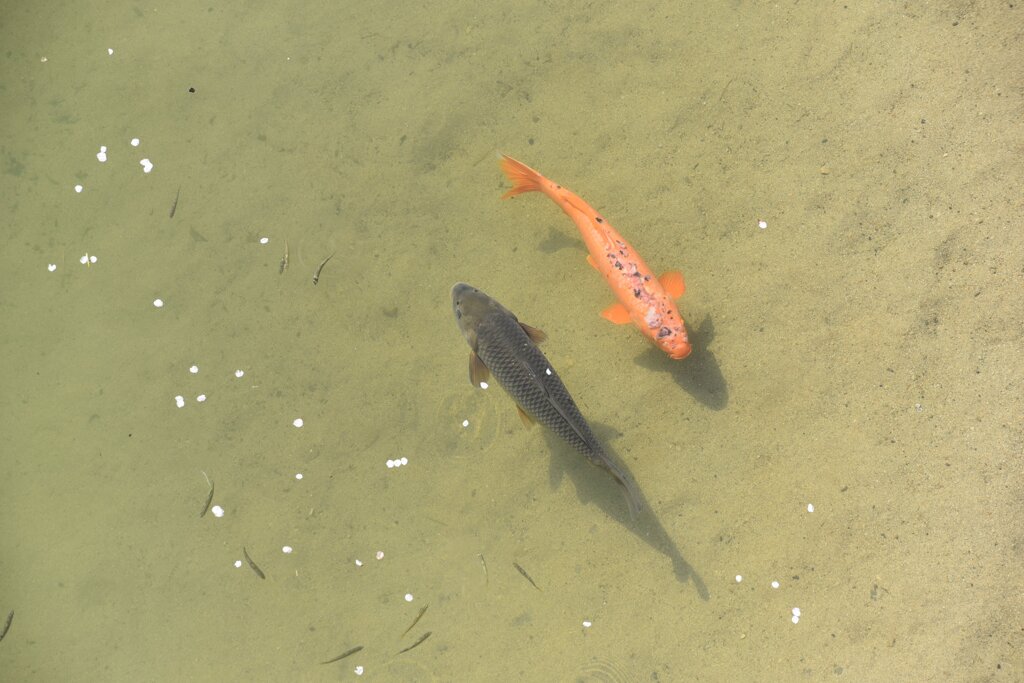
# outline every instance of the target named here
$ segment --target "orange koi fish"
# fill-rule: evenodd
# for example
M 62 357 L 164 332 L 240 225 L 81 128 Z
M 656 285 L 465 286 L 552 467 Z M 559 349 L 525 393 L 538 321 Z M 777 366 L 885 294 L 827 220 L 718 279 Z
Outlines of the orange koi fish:
M 506 155 L 502 155 L 501 168 L 514 186 L 502 196 L 507 198 L 526 192 L 539 191 L 551 198 L 576 224 L 589 251 L 588 262 L 603 275 L 620 301 L 601 312 L 601 316 L 616 324 L 634 323 L 640 331 L 673 359 L 683 359 L 692 352 L 685 326 L 674 300 L 685 292 L 683 276 L 677 271 L 668 272 L 657 278 L 630 244 L 592 207 L 572 191 L 546 178 L 537 171 Z

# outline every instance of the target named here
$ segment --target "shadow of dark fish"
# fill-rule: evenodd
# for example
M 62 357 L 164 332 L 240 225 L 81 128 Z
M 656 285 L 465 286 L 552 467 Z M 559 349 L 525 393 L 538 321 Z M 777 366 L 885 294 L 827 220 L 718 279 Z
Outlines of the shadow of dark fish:
M 709 592 L 701 577 L 686 560 L 671 537 L 661 523 L 654 510 L 628 468 L 614 450 L 609 447 L 607 436 L 618 434 L 614 430 L 591 422 L 592 427 L 604 446 L 608 457 L 614 460 L 632 483 L 640 502 L 640 511 L 636 519 L 632 519 L 621 486 L 605 472 L 587 462 L 549 430 L 543 431 L 551 453 L 550 479 L 553 490 L 560 485 L 563 471 L 572 478 L 580 503 L 593 503 L 607 515 L 638 536 L 655 549 L 668 557 L 672 562 L 675 575 L 681 583 L 692 583 L 699 597 L 705 601 L 709 600 Z
M 651 347 L 635 360 L 638 365 L 652 371 L 669 372 L 678 385 L 702 404 L 714 410 L 724 409 L 728 402 L 728 387 L 714 353 L 710 348 L 714 335 L 714 324 L 709 316 L 704 318 L 696 330 L 691 330 L 689 336 L 693 350 L 689 357 L 681 361 L 668 358 L 661 350 Z

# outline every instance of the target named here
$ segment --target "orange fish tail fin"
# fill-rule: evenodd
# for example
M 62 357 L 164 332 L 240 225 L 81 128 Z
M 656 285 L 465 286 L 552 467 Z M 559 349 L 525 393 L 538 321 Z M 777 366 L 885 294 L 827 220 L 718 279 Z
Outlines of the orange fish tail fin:
M 509 180 L 513 183 L 513 187 L 502 196 L 503 199 L 527 192 L 536 191 L 543 191 L 543 184 L 544 178 L 540 173 L 520 162 L 508 156 L 503 154 L 501 161 L 501 168 Z

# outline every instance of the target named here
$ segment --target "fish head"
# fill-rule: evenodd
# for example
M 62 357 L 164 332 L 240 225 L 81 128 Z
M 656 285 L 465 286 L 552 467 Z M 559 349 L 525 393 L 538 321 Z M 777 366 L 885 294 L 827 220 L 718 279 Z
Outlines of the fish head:
M 468 284 L 459 282 L 453 286 L 451 292 L 453 312 L 460 330 L 472 349 L 477 350 L 477 330 L 480 323 L 487 315 L 499 311 L 502 307 L 492 298 L 478 289 Z
M 684 324 L 680 323 L 678 327 L 671 327 L 665 326 L 655 331 L 654 340 L 657 346 L 660 348 L 673 359 L 680 360 L 685 358 L 690 354 L 692 350 Z

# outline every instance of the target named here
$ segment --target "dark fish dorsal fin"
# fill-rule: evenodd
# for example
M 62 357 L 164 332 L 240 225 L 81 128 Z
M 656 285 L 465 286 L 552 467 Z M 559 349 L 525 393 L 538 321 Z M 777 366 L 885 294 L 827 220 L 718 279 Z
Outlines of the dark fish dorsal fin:
M 583 443 L 592 443 L 592 437 L 587 438 L 586 429 L 581 429 L 580 426 L 570 413 L 566 409 L 562 402 L 552 395 L 550 388 L 542 376 L 534 371 L 534 368 L 527 366 L 532 375 L 534 380 L 539 388 L 544 392 L 550 404 L 559 414 L 565 422 L 576 434 Z M 548 365 L 545 370 L 545 374 L 550 374 L 554 371 Z M 577 409 L 580 419 L 586 425 L 585 420 Z M 563 391 L 567 394 L 567 390 L 563 387 Z
M 486 382 L 489 378 L 490 374 L 488 369 L 483 362 L 475 352 L 471 352 L 469 366 L 470 382 L 476 387 L 480 388 L 482 382 Z
M 534 344 L 539 344 L 547 339 L 546 333 L 539 329 L 519 321 L 520 326 Z

